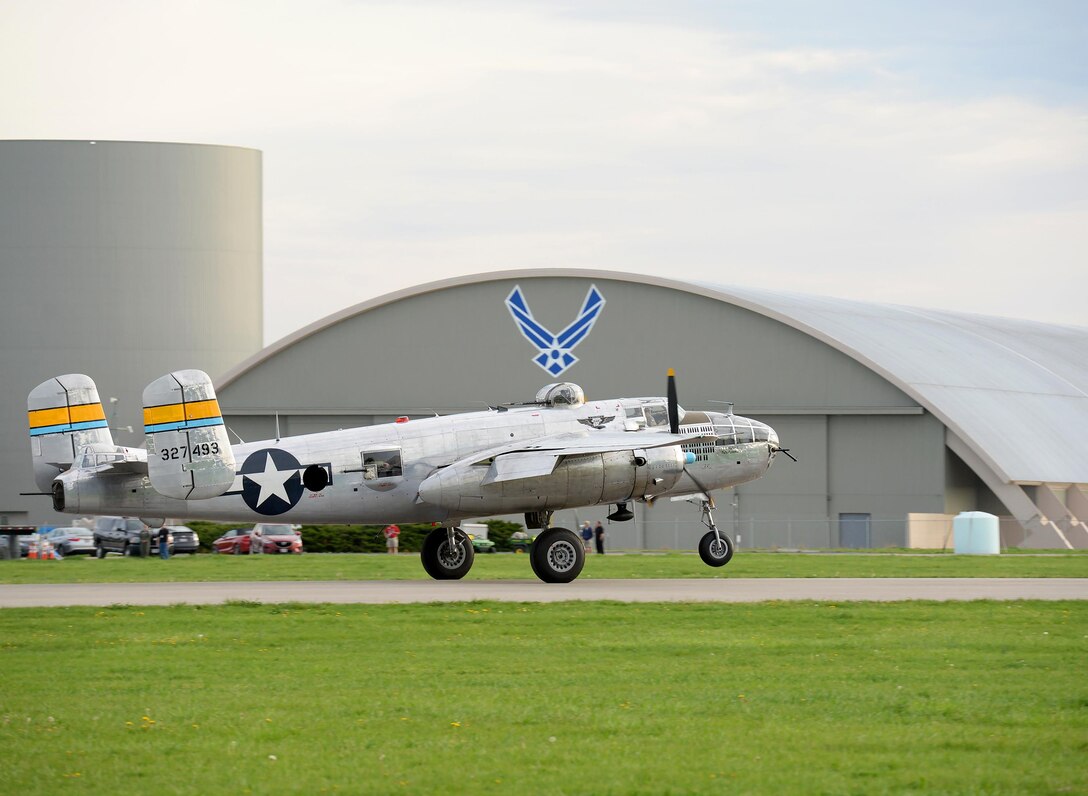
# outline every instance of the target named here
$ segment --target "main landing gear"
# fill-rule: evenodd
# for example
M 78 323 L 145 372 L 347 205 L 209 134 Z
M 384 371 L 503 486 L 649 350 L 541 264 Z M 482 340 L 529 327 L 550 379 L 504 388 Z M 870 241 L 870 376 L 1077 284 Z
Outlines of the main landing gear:
M 537 577 L 546 583 L 570 583 L 581 573 L 585 560 L 584 548 L 581 538 L 572 531 L 564 528 L 548 528 L 538 535 L 530 550 L 530 562 Z
M 432 578 L 439 580 L 454 580 L 463 578 L 470 571 L 474 558 L 474 550 L 471 542 L 466 533 L 459 528 L 437 528 L 428 534 L 424 541 L 421 553 L 422 563 L 425 570 Z
M 536 538 L 528 551 L 532 569 L 539 579 L 546 583 L 568 583 L 577 578 L 583 568 L 585 560 L 584 550 L 581 538 L 572 531 L 564 528 L 545 528 Z M 471 569 L 474 559 L 474 551 L 470 538 L 459 528 L 437 528 L 429 533 L 424 541 L 421 556 L 425 571 L 435 580 L 455 580 L 463 578 Z
M 722 567 L 730 561 L 735 551 L 735 547 L 731 539 L 725 534 L 720 532 L 714 522 L 712 511 L 713 507 L 713 500 L 707 494 L 706 499 L 699 498 L 699 502 L 701 506 L 701 523 L 711 530 L 700 539 L 699 546 L 699 554 L 704 563 L 713 567 Z

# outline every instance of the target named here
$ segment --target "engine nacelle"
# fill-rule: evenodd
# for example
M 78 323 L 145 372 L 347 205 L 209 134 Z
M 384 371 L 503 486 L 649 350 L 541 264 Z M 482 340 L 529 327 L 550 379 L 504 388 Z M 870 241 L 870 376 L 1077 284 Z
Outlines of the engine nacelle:
M 486 463 L 456 463 L 433 474 L 420 485 L 419 495 L 423 501 L 457 513 L 474 516 L 492 513 L 515 513 L 614 503 L 660 495 L 676 484 L 683 472 L 685 455 L 678 445 L 655 448 L 560 456 L 551 472 L 494 480 L 495 465 Z M 551 454 L 541 452 L 532 454 L 543 459 Z

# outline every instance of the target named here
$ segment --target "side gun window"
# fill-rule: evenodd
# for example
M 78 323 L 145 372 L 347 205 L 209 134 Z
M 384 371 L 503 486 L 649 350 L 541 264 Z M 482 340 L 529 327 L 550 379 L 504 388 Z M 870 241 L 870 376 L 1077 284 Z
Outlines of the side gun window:
M 371 480 L 402 476 L 401 451 L 397 449 L 391 449 L 362 452 L 363 463 L 363 480 Z

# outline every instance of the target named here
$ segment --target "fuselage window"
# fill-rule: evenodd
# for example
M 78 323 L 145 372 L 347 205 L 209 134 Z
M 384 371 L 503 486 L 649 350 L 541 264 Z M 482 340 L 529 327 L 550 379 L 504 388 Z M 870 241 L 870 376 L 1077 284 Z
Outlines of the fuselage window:
M 402 476 L 401 449 L 390 450 L 372 451 L 363 453 L 363 476 L 365 480 L 371 480 Z

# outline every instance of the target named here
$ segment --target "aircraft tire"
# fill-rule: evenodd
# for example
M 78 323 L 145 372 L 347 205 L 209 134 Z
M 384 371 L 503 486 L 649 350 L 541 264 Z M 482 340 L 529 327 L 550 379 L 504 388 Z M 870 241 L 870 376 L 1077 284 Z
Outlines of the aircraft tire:
M 538 578 L 546 583 L 569 583 L 578 577 L 584 565 L 585 555 L 582 539 L 570 530 L 563 528 L 549 528 L 540 533 L 532 545 L 529 552 L 531 566 Z
M 699 554 L 704 563 L 713 567 L 722 567 L 730 561 L 735 551 L 735 545 L 726 533 L 721 533 L 722 544 L 718 544 L 714 531 L 709 531 L 699 541 Z
M 421 552 L 421 558 L 424 569 L 435 580 L 455 580 L 463 578 L 470 570 L 474 560 L 474 549 L 466 533 L 459 528 L 454 531 L 458 550 L 457 554 L 450 556 L 446 528 L 437 528 L 429 533 L 424 541 Z

